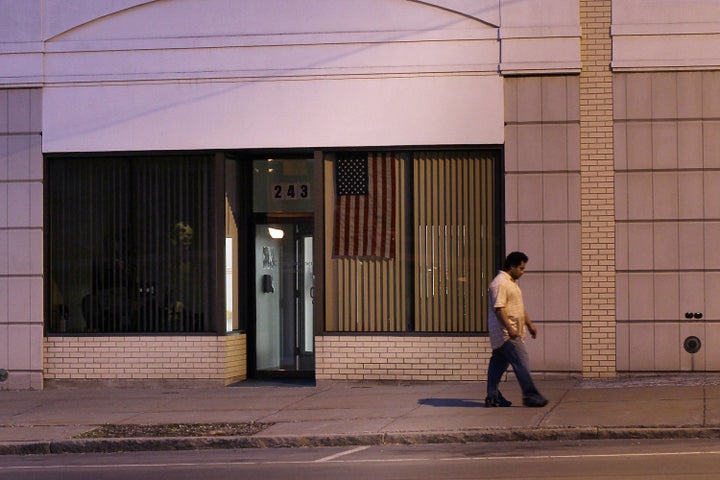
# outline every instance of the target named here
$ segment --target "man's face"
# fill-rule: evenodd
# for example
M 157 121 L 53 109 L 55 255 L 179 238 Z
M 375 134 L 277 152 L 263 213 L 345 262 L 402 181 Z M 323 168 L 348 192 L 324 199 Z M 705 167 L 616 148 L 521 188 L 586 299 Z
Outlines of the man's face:
M 524 273 L 524 271 L 526 267 L 526 262 L 521 262 L 520 264 L 516 266 L 512 266 L 508 272 L 513 279 L 516 280 L 520 278 Z

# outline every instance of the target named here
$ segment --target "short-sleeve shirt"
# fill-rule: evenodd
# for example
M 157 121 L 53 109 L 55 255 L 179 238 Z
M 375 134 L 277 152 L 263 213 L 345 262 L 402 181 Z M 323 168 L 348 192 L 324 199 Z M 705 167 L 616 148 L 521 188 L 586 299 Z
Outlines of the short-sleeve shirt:
M 520 287 L 506 271 L 500 271 L 493 280 L 489 288 L 489 304 L 488 325 L 491 348 L 494 350 L 502 346 L 504 342 L 510 339 L 509 333 L 495 312 L 495 308 L 499 308 L 504 307 L 507 315 L 511 324 L 518 332 L 522 339 L 525 335 L 525 308 Z

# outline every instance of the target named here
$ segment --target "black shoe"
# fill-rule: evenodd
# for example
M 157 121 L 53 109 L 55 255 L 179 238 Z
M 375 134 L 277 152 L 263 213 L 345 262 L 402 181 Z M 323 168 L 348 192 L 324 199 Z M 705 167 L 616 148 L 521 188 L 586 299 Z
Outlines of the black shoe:
M 513 403 L 506 399 L 499 393 L 496 398 L 486 397 L 485 402 L 485 408 L 498 407 L 510 407 Z
M 523 405 L 527 407 L 543 407 L 548 404 L 548 400 L 541 396 L 536 397 L 529 397 L 523 399 Z

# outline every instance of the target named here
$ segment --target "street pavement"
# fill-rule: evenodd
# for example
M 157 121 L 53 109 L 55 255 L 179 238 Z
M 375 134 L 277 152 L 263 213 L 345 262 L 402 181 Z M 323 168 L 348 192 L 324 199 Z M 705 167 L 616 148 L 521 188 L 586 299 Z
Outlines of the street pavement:
M 222 388 L 179 388 L 175 386 L 157 386 L 145 388 L 90 387 L 50 388 L 40 391 L 0 391 L 0 454 L 64 453 L 217 448 L 245 448 L 469 442 L 525 440 L 575 440 L 621 438 L 720 438 L 720 376 L 689 375 L 681 376 L 619 378 L 610 380 L 546 379 L 536 380 L 538 388 L 550 401 L 545 408 L 523 408 L 518 384 L 511 378 L 501 384 L 501 392 L 514 404 L 508 408 L 485 408 L 485 386 L 484 382 L 391 383 L 349 382 L 293 383 L 246 381 Z M 255 435 L 210 437 L 76 438 L 80 434 L 104 425 L 152 425 L 182 423 L 242 423 L 258 422 L 270 425 Z

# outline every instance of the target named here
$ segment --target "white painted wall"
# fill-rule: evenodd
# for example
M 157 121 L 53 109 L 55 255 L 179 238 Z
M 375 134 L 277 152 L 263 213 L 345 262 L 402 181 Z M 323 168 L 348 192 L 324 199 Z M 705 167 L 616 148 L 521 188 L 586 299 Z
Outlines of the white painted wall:
M 46 44 L 44 74 L 46 85 L 43 122 L 43 152 L 255 148 L 453 144 L 502 144 L 502 83 L 497 71 L 499 52 L 496 28 L 483 21 L 445 9 L 409 1 L 367 0 L 309 0 L 301 2 L 285 0 L 178 0 L 146 4 L 98 19 L 50 39 Z
M 516 74 L 566 73 L 573 72 L 579 73 L 581 67 L 580 58 L 580 43 L 581 31 L 579 21 L 579 3 L 575 0 L 502 0 L 500 3 L 501 27 L 499 32 L 502 52 L 501 56 L 500 71 L 507 75 Z
M 279 147 L 365 146 L 431 144 L 501 144 L 503 140 L 502 117 L 502 84 L 499 77 L 488 76 L 411 77 L 407 78 L 367 78 L 245 82 L 227 83 L 191 83 L 55 87 L 45 90 L 43 148 L 44 152 Z
M 615 71 L 624 71 L 717 68 L 720 64 L 720 3 L 716 0 L 614 0 L 612 8 L 613 61 L 612 66 Z
M 425 41 L 433 37 L 437 40 L 464 39 L 480 31 L 475 24 L 480 23 L 492 30 L 491 40 L 502 46 L 502 58 L 492 58 L 493 70 L 506 73 L 575 72 L 579 71 L 579 50 L 580 38 L 578 4 L 576 0 L 269 0 L 202 0 L 0 0 L 0 80 L 0 84 L 38 85 L 50 80 L 42 63 L 48 59 L 43 54 L 49 45 L 56 49 L 59 42 L 84 41 L 90 51 L 118 45 L 118 41 L 135 41 L 136 49 L 151 39 L 182 40 L 184 34 L 191 33 L 192 46 L 234 39 L 243 34 L 257 35 L 254 40 L 266 40 L 269 34 L 282 34 L 286 44 L 297 38 L 287 35 L 310 34 L 317 39 L 336 41 L 347 31 L 374 41 L 384 35 L 384 41 Z M 484 56 L 478 52 L 470 56 L 474 61 Z M 262 19 L 262 11 L 275 13 Z M 98 63 L 90 60 L 85 67 Z M 333 28 L 327 28 L 329 19 Z

